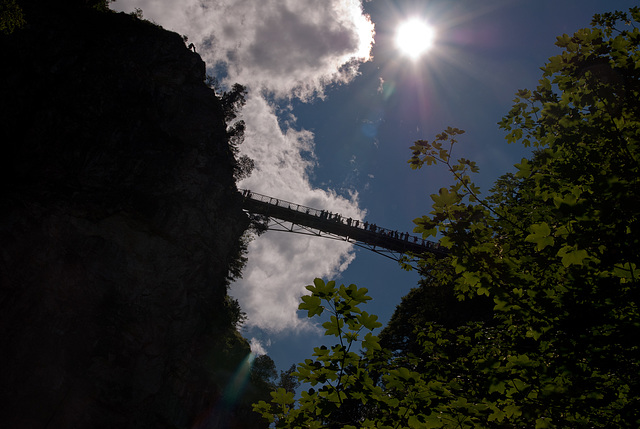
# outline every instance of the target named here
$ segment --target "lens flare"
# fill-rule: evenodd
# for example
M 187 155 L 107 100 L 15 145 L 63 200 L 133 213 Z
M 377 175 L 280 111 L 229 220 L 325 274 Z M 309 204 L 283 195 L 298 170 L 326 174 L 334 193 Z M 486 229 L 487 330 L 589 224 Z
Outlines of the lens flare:
M 231 415 L 233 407 L 244 390 L 249 380 L 251 369 L 256 358 L 256 354 L 251 352 L 243 360 L 237 368 L 232 378 L 226 386 L 222 395 L 216 402 L 214 406 L 201 416 L 193 426 L 193 429 L 203 429 L 213 427 L 227 427 L 227 421 Z
M 249 353 L 245 359 L 241 363 L 238 367 L 232 379 L 226 387 L 223 398 L 223 402 L 227 405 L 233 405 L 243 391 L 248 381 L 250 374 L 252 365 L 256 357 L 255 353 Z

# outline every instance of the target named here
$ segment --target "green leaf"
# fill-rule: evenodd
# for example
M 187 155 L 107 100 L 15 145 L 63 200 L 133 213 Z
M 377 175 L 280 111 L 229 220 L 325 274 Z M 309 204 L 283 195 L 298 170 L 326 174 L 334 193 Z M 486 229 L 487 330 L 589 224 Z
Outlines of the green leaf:
M 520 163 L 521 164 L 515 164 L 515 166 L 518 170 L 517 174 L 516 172 L 516 177 L 521 178 L 526 178 L 530 176 L 531 172 L 532 165 L 531 164 L 527 159 L 523 158 L 522 159 Z
M 332 315 L 329 320 L 321 325 L 325 328 L 325 336 L 340 336 L 342 330 L 344 326 L 344 319 L 338 319 L 336 316 Z
M 308 313 L 307 316 L 312 317 L 315 315 L 320 315 L 323 313 L 324 307 L 321 306 L 321 299 L 315 295 L 309 296 L 301 296 L 302 302 L 297 309 L 309 312 Z
M 516 417 L 521 416 L 522 412 L 518 406 L 514 404 L 511 404 L 504 407 L 504 411 L 507 417 L 511 418 L 512 417 Z
M 581 250 L 576 248 L 572 246 L 564 246 L 557 252 L 557 256 L 561 256 L 561 261 L 564 266 L 567 267 L 571 265 L 582 265 L 584 260 L 588 258 L 588 254 L 586 250 Z
M 427 415 L 424 419 L 424 428 L 433 429 L 440 428 L 444 426 L 444 423 L 441 415 L 434 412 L 428 416 Z
M 275 391 L 270 393 L 272 399 L 271 403 L 278 404 L 283 406 L 290 405 L 294 403 L 294 392 L 289 392 L 283 388 L 279 388 Z
M 443 187 L 439 190 L 439 194 L 432 194 L 431 197 L 434 202 L 434 207 L 446 207 L 454 204 L 459 201 L 459 196 L 454 193 L 450 193 L 448 189 Z
M 362 342 L 362 347 L 368 350 L 380 350 L 382 349 L 379 343 L 379 339 L 375 336 L 368 332 L 365 336 L 364 340 Z
M 550 235 L 551 231 L 549 225 L 545 222 L 543 222 L 538 224 L 534 224 L 529 228 L 531 232 L 525 239 L 525 241 L 535 243 L 538 251 L 542 250 L 546 247 L 555 243 L 554 238 Z
M 640 278 L 640 274 L 638 271 L 635 263 L 626 262 L 626 263 L 615 265 L 613 270 L 613 274 L 618 277 L 629 280 L 636 279 Z
M 505 388 L 506 386 L 504 381 L 500 380 L 496 380 L 490 385 L 489 389 L 489 393 L 497 392 L 499 393 L 503 393 L 505 392 Z
M 462 279 L 464 279 L 465 284 L 466 284 L 470 287 L 474 287 L 479 284 L 480 280 L 480 279 L 476 273 L 470 271 L 466 271 L 462 273 Z
M 535 429 L 544 429 L 548 428 L 553 427 L 552 423 L 551 423 L 550 419 L 542 417 L 535 420 Z
M 373 330 L 383 325 L 379 322 L 377 322 L 378 316 L 376 315 L 370 315 L 366 312 L 363 311 L 360 315 L 358 319 L 361 324 L 367 329 L 369 330 Z
M 428 428 L 427 424 L 423 422 L 421 422 L 419 418 L 415 415 L 411 415 L 408 419 L 408 426 L 413 429 L 413 428 L 418 429 Z
M 489 421 L 495 421 L 499 422 L 503 421 L 506 416 L 506 413 L 500 409 L 497 408 L 493 410 L 492 414 L 489 415 L 488 420 Z

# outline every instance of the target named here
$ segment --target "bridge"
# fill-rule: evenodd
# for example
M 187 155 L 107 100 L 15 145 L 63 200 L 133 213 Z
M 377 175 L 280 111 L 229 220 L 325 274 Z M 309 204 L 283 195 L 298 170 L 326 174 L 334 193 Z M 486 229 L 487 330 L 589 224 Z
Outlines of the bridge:
M 447 255 L 447 249 L 442 247 L 437 243 L 404 232 L 388 229 L 366 221 L 364 222 L 358 219 L 346 218 L 337 213 L 333 213 L 304 206 L 298 204 L 256 193 L 249 190 L 241 190 L 243 197 L 243 208 L 250 213 L 267 217 L 268 221 L 267 229 L 329 238 L 349 242 L 360 247 L 370 250 L 389 258 L 398 261 L 406 254 L 419 254 L 428 252 L 441 256 Z

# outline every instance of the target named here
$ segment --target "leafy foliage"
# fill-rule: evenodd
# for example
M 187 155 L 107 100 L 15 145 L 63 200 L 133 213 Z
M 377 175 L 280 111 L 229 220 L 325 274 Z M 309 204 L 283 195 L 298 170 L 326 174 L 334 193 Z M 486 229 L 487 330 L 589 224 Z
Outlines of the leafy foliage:
M 294 374 L 296 370 L 296 366 L 294 363 L 288 370 L 280 372 L 280 376 L 279 381 L 277 385 L 282 388 L 286 391 L 295 393 L 296 389 L 300 386 L 300 382 L 297 379 Z
M 234 177 L 237 182 L 249 176 L 255 167 L 255 161 L 246 155 L 239 155 L 239 145 L 244 141 L 245 123 L 242 119 L 233 122 L 242 108 L 246 103 L 246 99 L 247 89 L 242 85 L 235 83 L 230 91 L 225 91 L 218 97 L 221 103 L 224 115 L 225 122 L 229 125 L 227 132 L 230 146 L 236 160 L 236 164 L 234 170 Z M 214 91 L 220 91 L 220 86 L 216 78 L 208 75 L 206 82 Z
M 432 216 L 417 220 L 417 231 L 427 235 L 444 234 L 441 243 L 452 249 L 449 264 L 457 276 L 441 275 L 439 281 L 445 284 L 452 282 L 461 299 L 488 294 L 495 304 L 494 356 L 515 356 L 524 363 L 513 366 L 501 363 L 492 369 L 498 380 L 491 390 L 509 398 L 504 382 L 519 380 L 518 394 L 511 395 L 522 414 L 509 419 L 527 425 L 583 426 L 637 426 L 639 350 L 632 333 L 640 327 L 638 308 L 638 255 L 639 147 L 640 34 L 637 28 L 616 30 L 615 24 L 640 20 L 640 8 L 633 8 L 628 16 L 619 12 L 594 17 L 593 29 L 580 30 L 574 36 L 559 36 L 557 45 L 565 49 L 561 55 L 551 58 L 535 91 L 519 90 L 514 107 L 499 125 L 509 132 L 507 140 L 538 148 L 531 160 L 522 159 L 515 176 L 509 175 L 500 178 L 487 201 L 479 200 L 477 190 L 464 173 L 473 167 L 465 160 L 450 164 L 450 155 L 457 129 L 449 129 L 432 143 L 417 142 L 411 164 L 415 168 L 439 162 L 446 165 L 456 178 L 455 184 L 435 195 Z M 442 140 L 450 139 L 449 151 L 444 154 L 439 146 Z M 487 357 L 475 354 L 476 364 Z
M 640 31 L 634 26 L 640 19 L 640 7 L 628 11 L 595 15 L 591 28 L 557 38 L 563 53 L 548 60 L 536 90 L 519 90 L 514 106 L 499 124 L 508 132 L 507 140 L 537 148 L 533 156 L 516 165 L 518 172 L 501 177 L 484 200 L 470 177 L 478 168 L 471 160 L 453 158 L 453 149 L 462 131 L 451 127 L 431 141 L 418 141 L 412 148 L 411 166 L 443 165 L 452 173 L 455 183 L 434 195 L 431 214 L 417 219 L 415 231 L 427 236 L 441 236 L 440 243 L 451 250 L 445 259 L 424 255 L 421 266 L 428 275 L 422 288 L 446 288 L 439 305 L 456 307 L 448 302 L 450 294 L 463 301 L 491 300 L 494 307 L 479 317 L 462 317 L 450 321 L 420 311 L 420 302 L 404 301 L 415 317 L 396 324 L 395 354 L 381 349 L 378 338 L 362 331 L 376 327 L 358 306 L 367 301 L 366 290 L 316 280 L 300 306 L 311 317 L 330 311 L 331 318 L 322 326 L 340 341 L 333 348 L 316 348 L 314 356 L 298 366 L 298 379 L 314 386 L 297 401 L 283 390 L 272 393 L 272 403 L 260 403 L 255 408 L 279 427 L 409 427 L 413 428 L 468 427 L 508 428 L 513 427 L 638 427 L 640 423 L 640 349 L 636 338 L 640 329 L 640 218 Z M 436 296 L 433 289 L 412 299 Z M 352 350 L 357 343 L 363 348 L 360 356 Z
M 0 34 L 11 34 L 16 30 L 23 27 L 25 24 L 24 13 L 21 7 L 17 4 L 16 0 L 0 0 Z
M 313 285 L 306 286 L 312 295 L 303 297 L 299 309 L 306 311 L 310 317 L 322 315 L 327 310 L 330 319 L 323 324 L 327 335 L 338 337 L 338 344 L 330 348 L 323 346 L 314 348 L 314 359 L 308 359 L 298 366 L 296 374 L 300 382 L 311 384 L 312 388 L 302 394 L 299 408 L 293 408 L 294 395 L 283 387 L 271 393 L 272 399 L 270 403 L 262 401 L 253 407 L 259 412 L 278 427 L 320 427 L 321 423 L 330 426 L 343 426 L 351 417 L 338 412 L 344 403 L 353 399 L 349 397 L 349 392 L 355 388 L 362 389 L 373 387 L 372 376 L 361 363 L 364 358 L 372 359 L 376 350 L 380 350 L 377 338 L 371 334 L 372 330 L 381 326 L 376 316 L 360 310 L 359 306 L 371 299 L 364 288 L 358 288 L 354 285 L 336 287 L 335 281 L 326 282 L 316 278 Z M 355 351 L 359 346 L 363 351 L 363 356 L 359 356 Z
M 225 308 L 230 319 L 231 325 L 239 329 L 241 328 L 244 323 L 247 319 L 246 313 L 242 311 L 237 299 L 231 297 L 228 294 L 225 298 Z
M 323 325 L 327 335 L 337 337 L 338 343 L 330 348 L 323 346 L 314 349 L 314 358 L 299 364 L 295 374 L 301 382 L 310 384 L 312 388 L 302 394 L 299 400 L 295 402 L 294 395 L 281 388 L 271 393 L 272 399 L 269 403 L 262 401 L 253 407 L 277 427 L 343 427 L 347 428 L 364 427 L 394 428 L 401 427 L 469 427 L 494 415 L 499 417 L 518 414 L 518 410 L 509 404 L 504 410 L 495 405 L 468 401 L 466 396 L 474 384 L 458 376 L 456 364 L 468 366 L 469 358 L 460 351 L 448 361 L 433 360 L 427 363 L 427 370 L 416 370 L 421 364 L 420 359 L 410 356 L 400 359 L 393 358 L 390 353 L 381 349 L 378 338 L 370 332 L 381 325 L 375 315 L 370 315 L 358 307 L 370 300 L 366 288 L 358 288 L 354 285 L 337 287 L 334 281 L 326 282 L 316 278 L 314 285 L 306 286 L 312 295 L 304 296 L 298 309 L 307 311 L 309 317 L 320 316 L 327 310 L 330 318 Z M 468 349 L 472 349 L 478 339 L 468 335 L 469 328 L 457 330 L 439 329 L 435 328 L 423 336 L 438 339 L 438 346 L 448 345 L 451 350 L 453 342 L 448 340 L 447 335 Z M 424 339 L 423 346 L 436 354 L 435 345 Z M 360 355 L 353 350 L 360 346 Z M 512 393 L 515 387 L 506 390 Z
M 388 324 L 380 334 L 380 343 L 383 347 L 392 351 L 398 357 L 402 356 L 407 357 L 411 354 L 418 356 L 422 354 L 423 348 L 419 340 L 422 331 L 416 331 L 415 327 L 431 324 L 448 329 L 455 329 L 472 322 L 480 322 L 489 323 L 492 318 L 493 300 L 483 295 L 462 301 L 458 300 L 452 283 L 442 284 L 432 277 L 421 279 L 419 287 L 412 289 L 408 295 L 403 298 L 401 303 L 397 308 Z

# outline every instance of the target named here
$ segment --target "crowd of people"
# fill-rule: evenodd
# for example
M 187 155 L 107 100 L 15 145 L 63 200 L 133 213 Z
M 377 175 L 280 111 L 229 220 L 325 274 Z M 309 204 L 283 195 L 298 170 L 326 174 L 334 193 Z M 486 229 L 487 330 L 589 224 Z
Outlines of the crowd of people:
M 440 246 L 439 244 L 419 237 L 413 236 L 406 232 L 400 232 L 396 230 L 390 230 L 385 228 L 379 227 L 374 223 L 370 223 L 366 221 L 363 222 L 357 219 L 348 218 L 344 219 L 341 215 L 332 213 L 324 210 L 321 210 L 318 215 L 320 218 L 330 220 L 344 224 L 348 226 L 362 229 L 369 231 L 388 237 L 421 245 L 431 249 L 440 250 Z M 309 209 L 305 213 L 310 214 Z
M 412 242 L 433 250 L 440 250 L 444 251 L 439 244 L 419 237 L 413 236 L 406 232 L 401 232 L 380 227 L 373 223 L 350 218 L 345 218 L 338 213 L 334 213 L 324 210 L 318 210 L 306 207 L 258 194 L 260 197 L 256 196 L 249 190 L 243 190 L 243 196 L 246 198 L 251 198 L 281 207 L 283 207 L 327 220 L 329 220 L 352 227 L 361 229 L 368 231 L 384 236 L 408 242 Z

